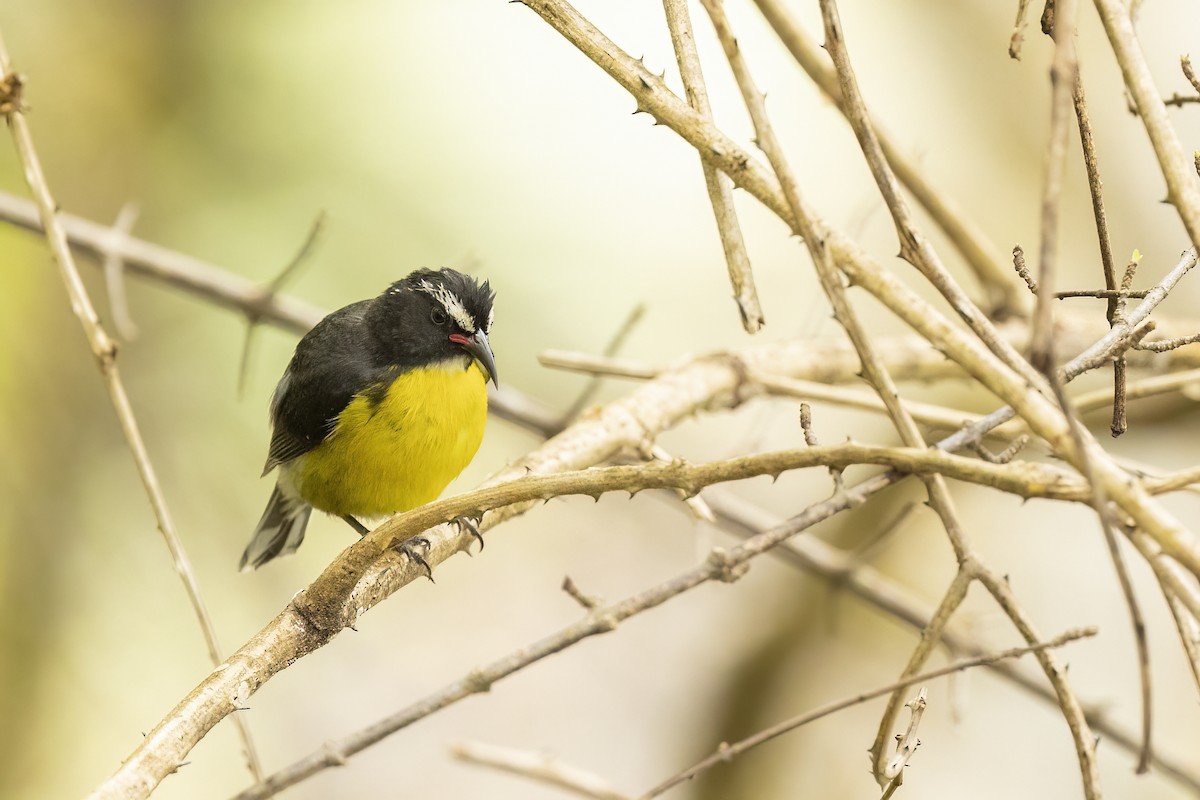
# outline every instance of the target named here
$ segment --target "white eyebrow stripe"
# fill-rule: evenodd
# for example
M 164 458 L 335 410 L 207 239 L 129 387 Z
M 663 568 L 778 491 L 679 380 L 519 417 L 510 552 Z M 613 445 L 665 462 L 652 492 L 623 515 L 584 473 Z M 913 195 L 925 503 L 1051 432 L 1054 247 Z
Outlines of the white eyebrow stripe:
M 489 311 L 488 321 L 487 322 L 486 329 L 489 334 L 492 328 L 494 320 L 494 305 Z
M 453 293 L 443 286 L 433 284 L 427 280 L 422 280 L 418 286 L 419 290 L 424 291 L 436 300 L 444 309 L 449 316 L 467 333 L 475 333 L 476 328 L 474 320 L 464 307 L 460 299 Z

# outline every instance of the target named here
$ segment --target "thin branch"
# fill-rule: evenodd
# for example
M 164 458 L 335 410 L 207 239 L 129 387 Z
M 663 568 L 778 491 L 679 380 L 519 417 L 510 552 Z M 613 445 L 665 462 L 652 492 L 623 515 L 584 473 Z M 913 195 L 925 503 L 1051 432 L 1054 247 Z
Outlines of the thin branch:
M 1105 541 L 1131 619 L 1137 652 L 1142 709 L 1142 741 L 1136 773 L 1141 774 L 1147 772 L 1153 757 L 1152 738 L 1152 687 L 1148 646 L 1145 621 L 1117 539 L 1116 529 L 1117 523 L 1111 512 L 1103 486 L 1096 478 L 1087 440 L 1086 429 L 1073 411 L 1062 384 L 1055 373 L 1053 377 L 1057 401 L 1070 422 L 1080 457 L 1081 470 L 1091 491 L 1091 504 L 1096 512 Z M 1114 386 L 1115 394 L 1124 394 L 1124 385 Z
M 1162 353 L 1177 349 L 1184 346 L 1200 342 L 1200 333 L 1164 340 L 1148 341 L 1142 342 L 1135 346 L 1137 349 L 1156 353 Z
M 1010 39 L 1008 51 L 1011 59 L 1020 60 L 1024 34 L 1025 20 L 1029 4 L 1029 0 L 1018 0 L 1018 5 L 1016 17 Z
M 649 800 L 717 765 L 729 761 L 750 749 L 817 720 L 848 708 L 920 683 L 924 683 L 978 666 L 989 666 L 1005 660 L 1014 659 L 1038 650 L 1058 648 L 1077 640 L 1094 636 L 1098 631 L 1094 628 L 1070 630 L 1051 640 L 1033 645 L 1013 648 L 999 652 L 959 660 L 940 668 L 907 677 L 893 683 L 834 702 L 778 723 L 733 744 L 723 744 L 710 756 L 662 782 L 645 793 L 639 800 Z
M 613 357 L 619 352 L 633 331 L 644 316 L 646 311 L 646 305 L 639 303 L 632 308 L 622 323 L 614 333 L 603 351 L 605 357 Z M 599 389 L 603 381 L 602 376 L 593 374 L 587 384 L 568 408 L 561 416 L 563 427 L 585 410 L 592 401 Z
M 472 765 L 488 767 L 562 789 L 574 795 L 595 800 L 630 800 L 629 796 L 614 789 L 605 781 L 594 774 L 577 768 L 547 754 L 532 752 L 478 742 L 458 742 L 450 746 L 450 751 L 454 758 Z
M 124 278 L 124 265 L 119 255 L 111 251 L 104 257 L 102 267 L 114 326 L 119 336 L 127 342 L 137 337 L 137 328 L 132 319 L 129 310 Z M 111 230 L 113 237 L 118 238 L 128 236 L 139 215 L 139 209 L 136 203 L 129 202 L 122 206 Z
M 1052 90 L 1049 138 L 1044 159 L 1045 180 L 1043 186 L 1041 213 L 1041 240 L 1039 254 L 1038 294 L 1034 312 L 1030 351 L 1030 360 L 1037 369 L 1049 375 L 1056 366 L 1053 309 L 1052 303 L 1056 278 L 1059 209 L 1065 164 L 1072 87 L 1076 85 L 1077 68 L 1076 47 L 1077 0 L 1059 0 L 1055 5 L 1053 28 L 1055 50 L 1050 72 Z
M 300 267 L 309 257 L 324 227 L 327 215 L 322 210 L 315 218 L 303 243 L 291 260 L 263 289 L 258 307 L 246 310 L 245 314 L 247 326 L 239 363 L 237 388 L 240 396 L 244 391 L 255 332 L 264 315 L 260 309 L 270 303 L 295 275 Z
M 701 164 L 707 190 L 712 206 L 727 264 L 729 277 L 744 327 L 747 333 L 755 334 L 764 325 L 764 317 L 755 286 L 752 269 L 734 204 L 731 180 L 701 156 Z M 663 0 L 665 15 L 688 103 L 702 117 L 712 119 L 712 112 L 696 47 L 686 0 Z
M 29 189 L 33 195 L 52 255 L 59 268 L 74 313 L 78 319 L 90 346 L 150 503 L 160 532 L 165 542 L 201 629 L 212 665 L 219 666 L 224 658 L 215 627 L 208 612 L 189 557 L 176 529 L 127 394 L 117 367 L 117 347 L 101 323 L 80 276 L 63 230 L 56 217 L 56 203 L 52 196 L 33 142 L 18 96 L 0 102 L 7 107 L 6 117 Z M 246 722 L 238 717 L 236 722 L 250 773 L 257 779 L 262 775 L 255 747 Z M 20 86 L 20 80 L 13 81 L 7 49 L 0 36 L 0 72 L 7 87 Z

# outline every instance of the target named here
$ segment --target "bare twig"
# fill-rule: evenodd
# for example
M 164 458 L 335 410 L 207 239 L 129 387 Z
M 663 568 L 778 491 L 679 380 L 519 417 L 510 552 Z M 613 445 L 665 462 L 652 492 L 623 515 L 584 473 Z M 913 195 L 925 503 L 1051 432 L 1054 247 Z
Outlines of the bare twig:
M 80 322 L 102 376 L 112 404 L 137 468 L 161 533 L 170 553 L 175 570 L 180 576 L 205 640 L 209 657 L 214 666 L 220 665 L 223 657 L 215 627 L 209 615 L 190 560 L 175 527 L 118 370 L 116 359 L 117 347 L 101 323 L 80 276 L 63 230 L 56 217 L 56 206 L 41 166 L 18 98 L 7 100 L 7 120 L 29 188 L 34 197 L 51 252 L 60 270 L 73 311 Z M 237 718 L 236 722 L 250 773 L 257 779 L 262 775 L 259 761 L 249 729 L 244 720 Z M 0 74 L 12 76 L 8 51 L 0 37 Z M 20 82 L 6 77 L 5 84 L 20 86 Z
M 258 303 L 255 308 L 248 308 L 245 312 L 247 326 L 239 362 L 237 387 L 240 396 L 244 391 L 255 332 L 264 315 L 262 309 L 272 302 L 276 296 L 296 274 L 298 269 L 309 257 L 324 227 L 327 215 L 322 210 L 315 218 L 303 243 L 291 260 L 261 291 Z
M 578 587 L 570 576 L 565 576 L 561 586 L 562 590 L 578 603 L 581 607 L 588 611 L 592 610 L 598 606 L 603 604 L 599 598 L 585 593 Z
M 756 290 L 749 258 L 734 204 L 731 180 L 701 156 L 701 166 L 727 263 L 729 276 L 744 328 L 750 334 L 756 333 L 764 323 L 763 313 Z M 663 0 L 665 14 L 688 103 L 703 118 L 712 118 L 712 112 L 696 47 L 686 0 Z
M 1136 349 L 1157 353 L 1167 352 L 1188 345 L 1200 342 L 1200 333 L 1164 340 L 1148 341 L 1144 341 L 1136 345 Z
M 659 796 L 680 783 L 688 780 L 718 764 L 727 762 L 750 749 L 812 722 L 842 710 L 920 683 L 924 683 L 978 666 L 989 666 L 1008 659 L 1014 659 L 1035 651 L 1061 647 L 1073 641 L 1093 636 L 1098 632 L 1094 627 L 1068 631 L 1049 641 L 959 660 L 940 668 L 913 675 L 887 685 L 834 702 L 781 722 L 733 744 L 723 744 L 711 755 L 694 765 L 672 776 L 645 793 L 639 800 L 647 800 Z
M 613 357 L 619 352 L 646 312 L 646 305 L 639 303 L 632 308 L 622 323 L 614 333 L 602 352 L 607 357 Z M 592 402 L 603 381 L 602 376 L 593 374 L 587 384 L 561 417 L 563 425 L 567 424 L 587 408 L 588 404 Z
M 1117 289 L 1107 289 L 1103 290 L 1072 290 L 1056 292 L 1055 299 L 1061 299 L 1085 297 L 1114 300 L 1133 298 L 1139 299 L 1145 297 L 1146 292 L 1142 290 L 1132 291 L 1124 291 Z
M 605 781 L 594 774 L 575 767 L 547 754 L 526 751 L 478 742 L 458 742 L 450 746 L 450 752 L 457 759 L 466 763 L 496 769 L 562 789 L 577 796 L 597 800 L 630 800 L 629 796 L 617 791 Z
M 127 342 L 137 337 L 137 328 L 130 317 L 124 278 L 124 265 L 118 253 L 111 249 L 104 257 L 102 266 L 113 322 L 119 336 Z M 128 236 L 139 215 L 139 209 L 136 203 L 131 202 L 122 206 L 111 230 L 114 239 Z
M 1076 85 L 1077 66 L 1075 41 L 1077 10 L 1076 0 L 1060 0 L 1055 6 L 1053 29 L 1055 52 L 1050 73 L 1052 90 L 1049 139 L 1044 160 L 1045 175 L 1041 212 L 1041 240 L 1039 254 L 1038 294 L 1034 312 L 1030 351 L 1030 360 L 1034 367 L 1049 375 L 1056 366 L 1053 326 L 1053 304 L 1056 269 L 1059 206 L 1064 172 L 1072 87 Z
M 1029 4 L 1029 0 L 1018 0 L 1018 7 L 1012 33 L 1010 37 L 1008 52 L 1011 58 L 1015 60 L 1020 60 L 1021 54 L 1021 47 L 1023 43 L 1024 35 L 1025 19 Z

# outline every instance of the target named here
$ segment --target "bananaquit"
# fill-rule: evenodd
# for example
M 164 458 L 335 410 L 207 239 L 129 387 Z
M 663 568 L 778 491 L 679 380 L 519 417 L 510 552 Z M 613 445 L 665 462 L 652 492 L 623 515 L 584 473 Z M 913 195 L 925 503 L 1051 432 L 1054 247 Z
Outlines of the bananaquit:
M 434 500 L 475 455 L 484 433 L 487 408 L 486 381 L 496 382 L 496 369 L 488 338 L 492 326 L 494 294 L 487 283 L 450 269 L 415 271 L 373 299 L 357 302 L 328 315 L 302 338 L 270 401 L 270 414 L 273 430 L 263 476 L 279 467 L 278 481 L 239 566 L 244 570 L 257 568 L 278 556 L 293 553 L 301 543 L 312 508 L 345 518 L 360 534 L 367 530 L 356 517 L 376 517 L 407 510 Z

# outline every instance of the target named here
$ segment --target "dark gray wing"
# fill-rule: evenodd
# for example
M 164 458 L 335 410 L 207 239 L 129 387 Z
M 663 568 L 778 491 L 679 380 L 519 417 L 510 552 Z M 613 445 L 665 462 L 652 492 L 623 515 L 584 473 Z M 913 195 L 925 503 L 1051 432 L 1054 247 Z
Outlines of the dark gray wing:
M 370 301 L 361 301 L 330 314 L 302 338 L 272 397 L 270 411 L 273 430 L 264 475 L 278 465 L 309 452 L 329 436 L 338 416 L 356 394 L 367 390 L 380 381 L 381 370 L 374 364 L 363 322 L 363 314 Z

